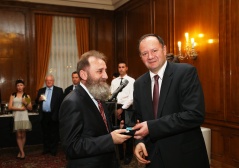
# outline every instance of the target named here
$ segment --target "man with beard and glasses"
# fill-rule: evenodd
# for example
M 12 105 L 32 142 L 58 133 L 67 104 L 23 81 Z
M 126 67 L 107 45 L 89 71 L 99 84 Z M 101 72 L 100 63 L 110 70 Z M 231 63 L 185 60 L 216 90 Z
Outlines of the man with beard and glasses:
M 80 83 L 72 93 L 66 97 L 62 103 L 59 114 L 60 130 L 61 142 L 67 158 L 67 168 L 114 168 L 119 166 L 115 158 L 115 144 L 120 144 L 130 138 L 130 136 L 121 134 L 127 131 L 124 129 L 113 130 L 109 113 L 105 105 L 104 101 L 107 100 L 110 94 L 110 88 L 106 81 L 108 77 L 106 71 L 106 58 L 104 54 L 94 50 L 86 52 L 82 55 L 77 65 L 77 71 L 80 77 Z

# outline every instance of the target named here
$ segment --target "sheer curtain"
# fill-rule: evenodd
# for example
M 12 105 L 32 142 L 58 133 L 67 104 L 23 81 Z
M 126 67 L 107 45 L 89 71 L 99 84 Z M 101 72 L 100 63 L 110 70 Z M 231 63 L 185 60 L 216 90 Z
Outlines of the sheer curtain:
M 76 31 L 75 18 L 73 17 L 55 16 L 53 17 L 52 36 L 52 45 L 51 50 L 48 67 L 48 73 L 54 75 L 55 79 L 55 83 L 54 85 L 61 87 L 64 89 L 68 86 L 72 84 L 71 76 L 72 72 L 76 70 L 78 58 L 78 54 L 76 36 Z

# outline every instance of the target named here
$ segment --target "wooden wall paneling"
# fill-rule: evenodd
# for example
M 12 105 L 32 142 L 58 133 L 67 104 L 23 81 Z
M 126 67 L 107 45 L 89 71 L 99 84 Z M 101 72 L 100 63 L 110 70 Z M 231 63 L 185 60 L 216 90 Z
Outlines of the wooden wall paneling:
M 8 8 L 0 8 L 0 19 L 1 20 L 0 27 L 0 32 L 1 38 L 0 43 L 0 51 L 1 77 L 6 80 L 1 84 L 2 92 L 2 101 L 8 102 L 10 94 L 16 90 L 15 85 L 15 81 L 20 78 L 24 79 L 27 86 L 29 79 L 27 65 L 28 61 L 27 58 L 26 31 L 26 15 L 24 10 L 16 9 L 9 10 Z M 29 92 L 30 88 L 26 88 L 25 92 Z
M 227 36 L 228 42 L 226 46 L 226 49 L 227 53 L 226 58 L 229 63 L 228 66 L 228 70 L 226 74 L 227 78 L 226 83 L 227 81 L 228 97 L 228 102 L 227 120 L 239 124 L 239 102 L 238 104 L 239 96 L 239 52 L 238 48 L 239 40 L 239 1 L 237 0 L 231 0 L 227 2 L 228 6 L 228 27 L 227 31 L 228 35 Z
M 236 127 L 234 128 L 227 126 L 226 124 L 222 126 L 221 127 L 220 122 L 219 122 L 215 124 L 204 124 L 203 126 L 211 129 L 211 164 L 212 168 L 235 168 L 239 166 L 239 159 L 238 161 L 239 155 L 239 150 L 238 152 L 239 144 L 239 131 Z
M 112 78 L 111 77 L 114 72 L 114 66 L 113 68 L 114 63 L 114 59 L 113 61 L 114 55 L 114 36 L 113 15 L 113 11 L 108 17 L 104 16 L 105 17 L 97 17 L 95 21 L 96 21 L 96 36 L 95 40 L 96 44 L 96 48 L 94 49 L 98 50 L 103 53 L 107 56 L 107 72 L 109 79 L 108 78 L 108 83 L 110 83 Z
M 140 1 L 142 2 L 127 10 L 126 15 L 126 38 L 125 36 L 126 42 L 126 53 L 129 70 L 128 74 L 134 78 L 136 79 L 137 78 L 148 70 L 146 68 L 145 66 L 142 62 L 139 55 L 138 48 L 138 41 L 141 36 L 148 33 L 153 33 L 153 23 L 151 22 L 152 16 L 152 5 L 151 1 Z
M 229 163 L 231 163 L 231 165 L 236 165 L 234 166 L 239 167 L 239 149 L 238 151 L 239 147 L 239 131 L 230 131 L 229 141 L 228 145 L 230 146 L 228 148 L 229 152 L 228 150 L 229 154 Z
M 156 34 L 163 38 L 165 43 L 167 47 L 167 51 L 168 53 L 172 52 L 173 54 L 173 45 L 172 45 L 174 40 L 173 39 L 173 23 L 171 19 L 173 19 L 173 16 L 171 12 L 172 8 L 169 7 L 170 4 L 171 6 L 171 1 L 167 0 L 155 0 L 153 3 L 154 8 L 153 13 L 154 18 L 154 22 L 155 28 L 154 26 L 155 32 L 154 30 L 155 34 Z M 171 22 L 168 21 L 171 20 Z
M 126 54 L 126 42 L 125 38 L 126 30 L 126 21 L 125 12 L 118 12 L 116 13 L 115 14 L 115 47 L 116 45 L 115 50 L 114 67 L 114 72 L 117 72 L 118 70 L 118 62 L 121 61 L 125 61 L 127 64 L 126 59 L 127 61 Z M 130 72 L 130 67 L 129 70 Z
M 203 3 L 199 0 L 190 1 L 186 0 L 174 0 L 175 11 L 174 12 L 174 24 L 175 38 L 174 45 L 177 46 L 177 41 L 182 41 L 182 48 L 186 47 L 185 46 L 186 41 L 184 33 L 189 32 L 189 38 L 195 37 L 196 47 L 195 47 L 199 54 L 197 60 L 193 61 L 189 59 L 183 61 L 195 65 L 198 71 L 199 77 L 203 87 L 206 105 L 206 117 L 220 120 L 224 120 L 224 115 L 223 111 L 225 103 L 223 100 L 224 96 L 223 87 L 223 64 L 220 60 L 221 55 L 219 53 L 219 26 L 219 0 L 207 1 Z M 215 41 L 211 44 L 207 43 L 209 39 L 213 39 Z M 204 34 L 203 38 L 199 38 L 199 34 Z
M 37 65 L 36 50 L 35 33 L 35 15 L 34 11 L 29 10 L 29 19 L 28 17 L 27 22 L 28 38 L 27 44 L 28 58 L 29 62 L 28 63 L 28 67 L 30 71 L 29 72 L 29 86 L 26 87 L 32 86 L 29 88 L 31 88 L 30 93 L 29 93 L 33 102 L 31 103 L 35 104 L 35 99 L 37 95 L 38 90 L 36 90 L 36 84 L 37 86 L 35 75 L 36 77 L 37 68 L 36 70 Z
M 217 126 L 210 126 L 211 130 L 211 158 L 217 160 L 224 160 L 225 156 L 225 142 L 226 144 L 222 128 Z

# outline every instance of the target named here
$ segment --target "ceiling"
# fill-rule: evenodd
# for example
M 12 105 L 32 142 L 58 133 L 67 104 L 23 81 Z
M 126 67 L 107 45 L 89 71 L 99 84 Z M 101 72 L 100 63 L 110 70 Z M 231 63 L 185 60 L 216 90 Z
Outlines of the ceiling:
M 16 1 L 28 2 L 37 3 L 48 4 L 57 5 L 70 6 L 79 7 L 88 8 L 101 9 L 110 10 L 114 10 L 116 9 L 130 0 L 17 0 Z

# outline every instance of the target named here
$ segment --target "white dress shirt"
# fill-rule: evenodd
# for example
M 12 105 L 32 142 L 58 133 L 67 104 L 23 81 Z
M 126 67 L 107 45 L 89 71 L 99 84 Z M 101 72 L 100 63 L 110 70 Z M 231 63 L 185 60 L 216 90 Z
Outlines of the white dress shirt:
M 136 80 L 131 77 L 127 75 L 126 74 L 123 78 L 123 79 L 127 79 L 129 82 L 123 89 L 122 91 L 118 93 L 117 98 L 117 104 L 122 104 L 122 109 L 126 109 L 130 107 L 133 103 L 133 92 L 134 88 L 133 87 L 135 81 Z M 121 78 L 123 77 L 118 77 L 114 79 L 113 79 L 111 83 L 111 94 L 120 86 Z

